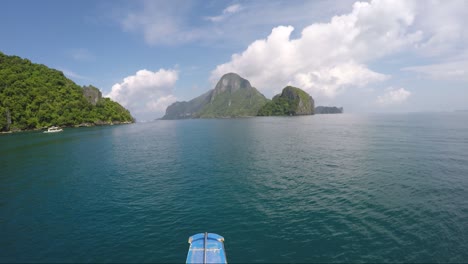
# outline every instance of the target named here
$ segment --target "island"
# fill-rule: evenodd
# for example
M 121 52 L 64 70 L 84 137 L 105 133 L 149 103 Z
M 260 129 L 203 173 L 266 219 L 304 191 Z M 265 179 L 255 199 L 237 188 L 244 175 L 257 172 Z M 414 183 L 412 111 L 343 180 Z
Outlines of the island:
M 29 60 L 14 56 L 8 56 L 0 51 L 0 132 L 17 131 L 41 129 L 53 126 L 67 127 L 74 126 L 86 126 L 131 123 L 135 121 L 130 112 L 119 104 L 108 98 L 103 98 L 99 89 L 91 85 L 82 87 L 65 77 L 62 72 L 40 64 L 33 63 Z
M 315 113 L 318 114 L 339 114 L 343 113 L 343 107 L 327 106 L 317 106 L 315 109 Z
M 269 100 L 254 87 L 252 87 L 249 81 L 234 73 L 227 73 L 221 77 L 214 88 L 199 96 L 189 101 L 176 102 L 167 107 L 165 115 L 160 119 L 165 120 L 181 119 L 202 118 L 226 118 L 281 115 L 289 116 L 292 115 L 310 115 L 314 114 L 314 101 L 312 97 L 304 91 L 298 88 L 290 86 L 285 87 L 282 93 Z
M 226 73 L 217 83 L 215 88 L 187 102 L 176 102 L 167 107 L 165 115 L 161 118 L 164 120 L 173 119 L 202 118 L 226 118 L 241 117 L 256 116 L 259 109 L 269 101 L 269 100 L 255 88 L 251 86 L 250 82 L 235 73 Z

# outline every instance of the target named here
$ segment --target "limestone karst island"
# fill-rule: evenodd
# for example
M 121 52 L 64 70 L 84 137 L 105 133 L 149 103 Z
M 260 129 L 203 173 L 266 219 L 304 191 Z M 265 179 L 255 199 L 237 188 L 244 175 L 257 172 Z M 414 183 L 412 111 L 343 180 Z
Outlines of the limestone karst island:
M 240 117 L 263 116 L 284 116 L 307 115 L 313 115 L 316 111 L 314 100 L 308 93 L 296 87 L 288 86 L 283 89 L 281 94 L 275 95 L 271 101 L 262 94 L 245 79 L 235 73 L 228 73 L 223 75 L 214 88 L 203 94 L 189 101 L 176 102 L 166 108 L 166 112 L 162 119 L 168 120 L 173 119 L 206 118 L 227 118 Z M 322 107 L 318 107 L 320 113 L 342 113 L 342 108 L 338 108 Z M 328 109 L 326 112 L 322 109 Z
M 129 111 L 116 102 L 114 102 L 108 98 L 103 98 L 101 92 L 95 86 L 87 86 L 81 87 L 68 78 L 60 71 L 51 69 L 44 65 L 32 63 L 31 61 L 15 56 L 8 56 L 0 52 L 0 132 L 42 129 L 51 126 L 67 127 L 72 126 L 86 126 L 127 123 L 135 122 Z

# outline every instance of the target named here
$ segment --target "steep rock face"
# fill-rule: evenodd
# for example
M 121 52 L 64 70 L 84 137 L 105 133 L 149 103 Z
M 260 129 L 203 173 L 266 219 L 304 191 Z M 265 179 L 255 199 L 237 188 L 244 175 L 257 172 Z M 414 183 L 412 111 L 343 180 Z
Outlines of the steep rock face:
M 201 118 L 233 117 L 255 116 L 260 108 L 262 106 L 268 101 L 258 90 L 251 86 L 250 82 L 247 80 L 234 73 L 229 73 L 222 76 L 215 87 L 215 88 L 211 94 L 210 103 L 205 106 L 200 110 L 199 114 Z
M 337 108 L 339 107 L 333 107 L 321 106 L 317 106 L 315 109 L 315 113 L 318 114 L 338 114 L 343 113 L 343 107 Z
M 252 87 L 249 81 L 239 76 L 238 74 L 234 73 L 227 73 L 220 79 L 214 89 L 214 91 L 211 98 L 211 102 L 219 95 L 226 92 L 232 94 L 236 92 L 241 89 L 252 89 Z
M 280 97 L 285 98 L 292 102 L 294 107 L 292 115 L 309 115 L 314 114 L 314 101 L 312 97 L 308 94 L 302 90 L 298 88 L 290 86 L 288 86 L 284 88 Z
M 288 86 L 283 89 L 281 94 L 276 95 L 272 100 L 272 101 L 266 104 L 259 110 L 258 115 L 261 116 L 271 116 L 294 115 L 310 115 L 314 114 L 314 101 L 312 97 L 304 91 L 298 88 L 290 86 Z
M 97 88 L 91 85 L 89 86 L 83 86 L 83 94 L 84 96 L 88 101 L 90 103 L 93 105 L 95 105 L 101 100 L 102 96 L 102 95 L 101 91 Z
M 206 118 L 242 117 L 247 116 L 255 116 L 260 108 L 268 101 L 259 91 L 252 87 L 249 81 L 234 73 L 229 73 L 222 76 L 215 88 L 202 95 L 187 102 L 177 102 L 169 106 L 166 110 L 166 115 L 161 119 Z

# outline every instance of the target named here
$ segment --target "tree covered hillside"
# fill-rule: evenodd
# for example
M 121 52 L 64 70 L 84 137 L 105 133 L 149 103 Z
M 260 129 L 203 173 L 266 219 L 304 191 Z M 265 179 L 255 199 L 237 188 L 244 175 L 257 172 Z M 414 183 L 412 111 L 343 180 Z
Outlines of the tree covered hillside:
M 34 129 L 48 127 L 53 125 L 64 126 L 78 125 L 83 123 L 102 124 L 116 122 L 134 122 L 131 114 L 119 104 L 107 98 L 100 98 L 94 106 L 83 94 L 83 88 L 67 78 L 61 72 L 16 56 L 8 56 L 0 52 L 0 131 Z
M 216 85 L 215 88 L 187 102 L 176 102 L 167 107 L 165 116 L 161 119 L 174 119 L 197 118 L 225 118 L 240 117 L 255 116 L 260 108 L 269 101 L 256 88 L 252 87 L 249 81 L 234 73 L 228 73 L 223 75 Z
M 277 116 L 300 115 L 309 115 L 314 114 L 314 100 L 309 94 L 299 88 L 288 86 L 283 89 L 281 94 L 274 96 L 272 100 L 259 109 L 257 116 Z

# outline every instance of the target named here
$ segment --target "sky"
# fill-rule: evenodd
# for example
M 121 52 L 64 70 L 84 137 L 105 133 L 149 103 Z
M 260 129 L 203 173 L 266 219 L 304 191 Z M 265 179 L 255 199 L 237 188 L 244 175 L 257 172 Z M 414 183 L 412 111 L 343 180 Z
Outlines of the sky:
M 154 120 L 164 115 L 166 107 L 176 101 L 187 101 L 213 88 L 223 73 L 234 72 L 249 80 L 251 84 L 267 97 L 271 98 L 289 84 L 307 91 L 314 98 L 316 105 L 342 106 L 347 113 L 454 111 L 468 108 L 468 1 L 394 0 L 348 1 L 257 0 L 253 1 L 187 0 L 146 1 L 92 0 L 69 1 L 53 0 L 2 0 L 0 4 L 0 51 L 8 55 L 16 55 L 61 71 L 79 85 L 93 85 L 101 89 L 103 95 L 121 103 L 140 121 Z

